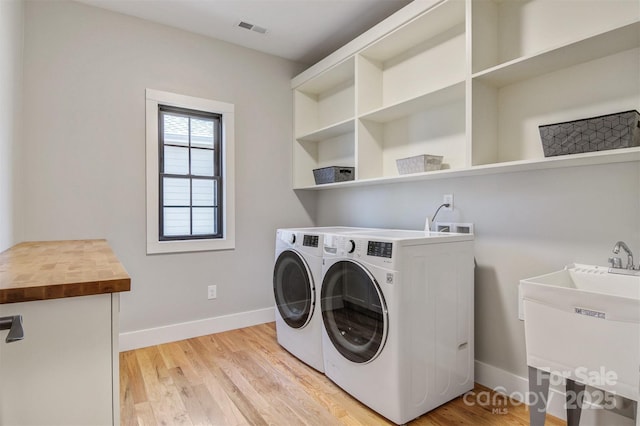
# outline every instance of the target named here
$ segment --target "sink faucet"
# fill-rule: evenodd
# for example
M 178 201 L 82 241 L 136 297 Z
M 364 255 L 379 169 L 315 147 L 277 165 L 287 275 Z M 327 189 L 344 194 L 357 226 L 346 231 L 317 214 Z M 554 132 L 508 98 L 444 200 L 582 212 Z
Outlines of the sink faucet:
M 618 241 L 615 245 L 612 251 L 613 251 L 614 254 L 618 254 L 620 252 L 620 248 L 621 248 L 626 252 L 628 257 L 627 262 L 626 269 L 633 270 L 634 268 L 633 259 L 633 255 L 631 251 L 624 241 Z
M 621 248 L 625 251 L 628 257 L 627 264 L 625 268 L 622 267 L 622 260 L 618 257 L 613 257 L 609 258 L 609 266 L 608 272 L 610 273 L 627 275 L 640 276 L 640 266 L 634 268 L 633 260 L 633 256 L 631 251 L 627 245 L 622 241 L 618 241 L 612 250 L 614 254 L 619 254 Z

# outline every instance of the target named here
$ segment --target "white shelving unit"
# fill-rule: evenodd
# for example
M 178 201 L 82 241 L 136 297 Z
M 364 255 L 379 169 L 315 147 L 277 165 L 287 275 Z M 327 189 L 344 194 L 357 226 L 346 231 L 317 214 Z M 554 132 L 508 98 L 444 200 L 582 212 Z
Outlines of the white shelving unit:
M 485 0 L 446 0 L 416 9 L 417 3 L 409 6 L 416 11 L 409 19 L 402 10 L 369 31 L 380 37 L 367 41 L 346 58 L 334 58 L 335 65 L 314 68 L 293 79 L 295 110 L 294 189 L 319 189 L 558 167 L 640 160 L 640 148 L 633 148 L 544 158 L 537 126 L 640 108 L 640 3 L 636 0 L 517 1 Z M 395 160 L 419 154 L 443 155 L 446 170 L 398 176 Z M 356 167 L 355 181 L 315 186 L 312 169 L 331 165 Z
M 347 166 L 354 166 L 355 160 L 355 57 L 347 59 L 298 87 L 294 90 L 296 142 L 294 146 L 294 180 L 297 185 L 310 185 L 314 183 L 312 169 L 334 165 Z

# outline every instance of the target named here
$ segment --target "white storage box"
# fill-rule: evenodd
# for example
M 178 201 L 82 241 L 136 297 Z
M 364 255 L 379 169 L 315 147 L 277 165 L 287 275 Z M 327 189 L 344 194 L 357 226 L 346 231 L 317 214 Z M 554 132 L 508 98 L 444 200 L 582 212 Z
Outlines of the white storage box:
M 441 168 L 443 156 L 429 155 L 425 154 L 406 158 L 398 159 L 396 161 L 399 174 L 403 175 L 404 174 L 416 173 L 430 171 L 440 170 Z

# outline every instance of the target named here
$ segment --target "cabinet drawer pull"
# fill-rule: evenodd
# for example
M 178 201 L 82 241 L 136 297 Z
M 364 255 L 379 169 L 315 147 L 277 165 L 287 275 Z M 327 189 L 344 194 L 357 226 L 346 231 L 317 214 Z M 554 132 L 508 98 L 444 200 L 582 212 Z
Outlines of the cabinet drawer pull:
M 6 338 L 6 343 L 10 343 L 18 341 L 24 339 L 24 332 L 22 324 L 22 315 L 16 315 L 14 316 L 0 317 L 0 330 L 10 330 Z

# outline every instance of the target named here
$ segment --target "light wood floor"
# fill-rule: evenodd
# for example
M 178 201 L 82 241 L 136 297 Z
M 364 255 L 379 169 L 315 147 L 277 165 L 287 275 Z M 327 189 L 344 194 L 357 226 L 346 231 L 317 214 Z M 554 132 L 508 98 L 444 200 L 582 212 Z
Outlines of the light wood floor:
M 262 325 L 120 353 L 121 425 L 323 425 L 388 425 L 392 424 L 348 395 L 322 374 L 303 364 L 277 344 L 274 323 Z M 487 389 L 476 384 L 474 397 L 465 398 L 472 404 L 466 404 L 462 398 L 458 398 L 412 421 L 409 425 L 528 425 L 528 412 L 524 405 L 510 402 L 499 394 L 487 399 Z M 563 425 L 562 421 L 548 416 L 547 425 Z

